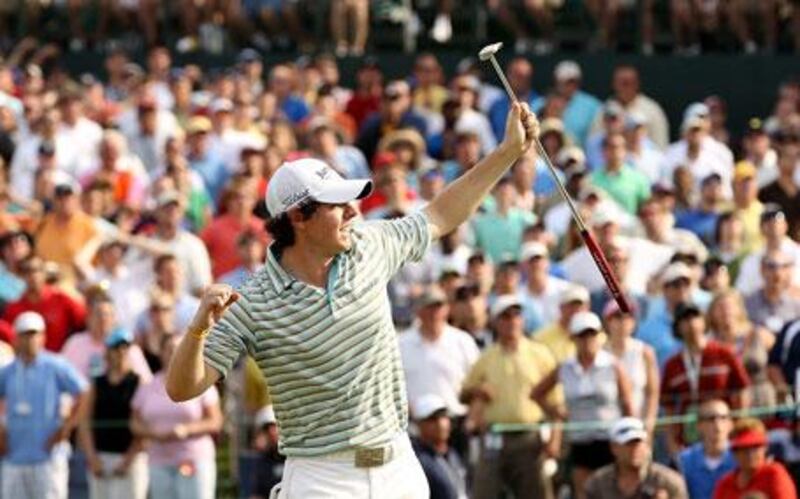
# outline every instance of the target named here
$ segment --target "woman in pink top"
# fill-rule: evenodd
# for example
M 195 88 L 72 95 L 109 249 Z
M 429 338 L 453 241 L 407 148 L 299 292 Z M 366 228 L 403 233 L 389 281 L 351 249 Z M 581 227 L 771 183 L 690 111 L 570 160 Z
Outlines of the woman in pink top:
M 184 499 L 212 499 L 215 494 L 216 479 L 215 448 L 211 435 L 221 430 L 222 420 L 218 391 L 213 386 L 197 399 L 175 404 L 167 395 L 164 383 L 165 369 L 156 374 L 151 383 L 139 386 L 132 401 L 132 418 L 131 427 L 134 435 L 150 440 L 147 450 L 150 468 L 150 497 Z M 161 351 L 162 365 L 168 365 L 179 338 L 166 336 Z

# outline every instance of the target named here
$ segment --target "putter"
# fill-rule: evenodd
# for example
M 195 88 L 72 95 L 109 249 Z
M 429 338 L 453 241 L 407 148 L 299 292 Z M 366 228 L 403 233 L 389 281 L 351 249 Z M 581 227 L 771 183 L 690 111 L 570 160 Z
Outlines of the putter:
M 568 192 L 559 178 L 556 170 L 538 137 L 534 140 L 539 156 L 543 159 L 555 182 L 562 197 L 567 204 L 584 242 L 604 280 L 611 294 L 622 312 L 629 314 L 632 310 L 625 295 L 604 254 L 592 233 L 588 229 Z M 503 46 L 502 42 L 486 45 L 478 54 L 480 61 L 489 61 L 493 67 L 512 103 L 519 101 L 508 81 L 495 56 Z

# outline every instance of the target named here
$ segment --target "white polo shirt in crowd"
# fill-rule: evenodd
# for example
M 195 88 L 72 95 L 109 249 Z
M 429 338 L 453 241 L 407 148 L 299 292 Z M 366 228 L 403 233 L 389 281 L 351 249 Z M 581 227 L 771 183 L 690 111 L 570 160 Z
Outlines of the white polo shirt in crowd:
M 269 385 L 280 433 L 279 449 L 282 454 L 292 457 L 317 456 L 353 448 L 388 445 L 398 433 L 407 431 L 408 415 L 406 390 L 395 329 L 392 321 L 386 287 L 390 279 L 406 261 L 420 261 L 430 245 L 430 232 L 426 215 L 421 212 L 410 216 L 387 221 L 359 222 L 352 228 L 352 247 L 335 257 L 329 270 L 327 287 L 323 289 L 297 280 L 284 269 L 270 249 L 264 267 L 249 278 L 239 290 L 240 296 L 209 333 L 204 350 L 205 361 L 224 376 L 245 351 L 256 360 Z
M 426 394 L 436 394 L 444 400 L 451 415 L 464 416 L 468 408 L 459 402 L 458 397 L 464 379 L 479 355 L 479 351 L 473 338 L 466 332 L 446 324 L 444 330 L 439 338 L 434 342 L 425 339 L 416 326 L 399 336 L 399 346 L 408 394 L 408 399 L 411 403 Z

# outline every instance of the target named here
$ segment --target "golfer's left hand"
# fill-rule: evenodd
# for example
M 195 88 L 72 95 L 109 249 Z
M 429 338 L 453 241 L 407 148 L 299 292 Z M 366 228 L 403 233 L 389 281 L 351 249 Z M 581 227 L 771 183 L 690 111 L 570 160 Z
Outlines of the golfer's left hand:
M 527 103 L 513 103 L 507 119 L 505 135 L 502 145 L 512 151 L 518 157 L 528 150 L 538 137 L 540 129 L 538 120 L 536 116 L 531 110 Z

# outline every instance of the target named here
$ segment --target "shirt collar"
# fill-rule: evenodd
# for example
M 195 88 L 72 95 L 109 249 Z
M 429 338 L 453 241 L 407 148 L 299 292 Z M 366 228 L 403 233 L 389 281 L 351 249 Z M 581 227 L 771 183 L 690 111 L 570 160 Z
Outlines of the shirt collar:
M 267 256 L 264 268 L 265 271 L 276 292 L 280 295 L 289 290 L 292 284 L 295 280 L 280 264 L 276 256 L 273 245 L 270 245 L 267 252 Z

